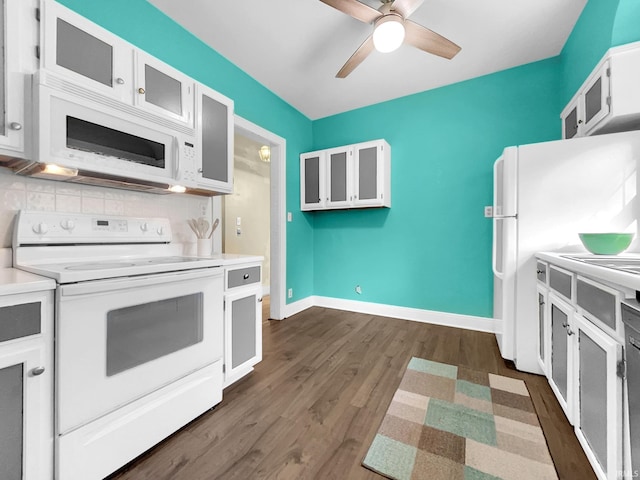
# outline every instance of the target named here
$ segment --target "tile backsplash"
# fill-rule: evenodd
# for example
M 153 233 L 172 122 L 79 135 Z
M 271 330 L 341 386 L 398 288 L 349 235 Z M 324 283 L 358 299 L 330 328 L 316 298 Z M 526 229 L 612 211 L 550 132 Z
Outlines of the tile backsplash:
M 173 233 L 173 242 L 185 243 L 185 254 L 191 254 L 190 249 L 195 247 L 195 237 L 186 222 L 187 218 L 203 217 L 212 218 L 212 198 L 181 194 L 171 194 L 163 195 L 76 184 L 18 176 L 6 169 L 0 167 L 0 247 L 11 247 L 12 239 L 13 220 L 18 210 L 24 209 L 40 211 L 55 211 L 60 212 L 136 216 L 166 217 L 170 219 Z

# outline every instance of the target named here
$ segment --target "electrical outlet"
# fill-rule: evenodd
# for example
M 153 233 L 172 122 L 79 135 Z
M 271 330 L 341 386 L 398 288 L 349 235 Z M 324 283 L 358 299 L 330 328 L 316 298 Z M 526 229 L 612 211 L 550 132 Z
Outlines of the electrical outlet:
M 493 216 L 493 206 L 485 206 L 484 209 L 484 217 L 487 218 L 492 218 Z
M 289 299 L 293 297 L 293 290 L 294 289 L 290 288 L 288 290 L 288 297 Z
M 360 285 L 356 285 L 355 290 L 356 293 L 358 294 L 362 294 L 362 290 Z

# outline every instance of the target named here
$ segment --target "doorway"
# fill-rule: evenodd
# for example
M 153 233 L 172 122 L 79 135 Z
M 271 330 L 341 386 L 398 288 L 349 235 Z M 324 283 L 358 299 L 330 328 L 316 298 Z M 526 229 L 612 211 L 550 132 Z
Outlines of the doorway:
M 269 318 L 276 320 L 285 319 L 286 263 L 286 140 L 241 117 L 236 115 L 234 132 L 239 146 L 238 156 L 234 155 L 234 175 L 239 181 L 238 197 L 230 196 L 224 200 L 214 201 L 214 211 L 223 221 L 221 248 L 224 253 L 245 253 L 265 256 L 263 275 L 268 275 L 268 282 L 263 282 L 263 289 L 270 294 Z M 264 146 L 269 147 L 269 162 L 261 158 L 256 150 L 253 161 L 264 164 L 252 164 L 252 159 L 242 158 L 250 155 L 249 151 Z M 257 212 L 239 213 L 237 208 L 243 203 L 252 204 Z M 268 209 L 260 210 L 258 197 L 268 204 Z M 248 238 L 253 230 L 260 239 L 255 242 Z M 251 190 L 251 182 L 263 182 L 267 185 L 255 183 L 256 191 Z M 226 206 L 230 206 L 230 215 L 223 214 Z M 243 249 L 248 251 L 225 251 L 226 246 L 230 250 Z M 268 255 L 265 254 L 264 248 L 268 248 Z M 267 186 L 269 191 L 268 200 L 266 193 Z M 268 221 L 264 220 L 264 215 L 268 215 Z M 234 177 L 234 195 L 236 190 Z M 242 153 L 241 149 L 248 150 Z

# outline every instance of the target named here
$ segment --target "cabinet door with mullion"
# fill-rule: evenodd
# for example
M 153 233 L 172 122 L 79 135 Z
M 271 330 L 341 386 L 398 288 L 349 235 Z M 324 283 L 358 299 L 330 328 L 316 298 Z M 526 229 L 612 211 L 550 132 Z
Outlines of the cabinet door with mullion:
M 538 326 L 539 330 L 538 341 L 538 362 L 544 374 L 547 375 L 549 371 L 549 367 L 550 355 L 549 356 L 551 336 L 550 335 L 550 317 L 548 305 L 548 290 L 545 286 L 537 285 L 538 307 Z
M 325 206 L 329 208 L 345 208 L 350 206 L 353 201 L 352 179 L 353 171 L 353 149 L 350 147 L 342 147 L 340 148 L 330 149 L 325 152 L 326 166 L 326 187 L 325 196 L 326 202 Z
M 572 307 L 553 293 L 549 292 L 548 296 L 550 323 L 550 349 L 549 383 L 570 423 L 573 424 L 573 397 L 574 393 L 572 387 L 573 383 L 573 343 L 571 337 L 574 333 L 571 326 L 575 312 Z
M 606 60 L 597 71 L 593 73 L 580 98 L 583 110 L 584 117 L 581 135 L 587 135 L 595 128 L 597 124 L 609 114 L 610 110 L 610 62 Z
M 326 174 L 325 157 L 325 151 L 317 151 L 303 154 L 300 155 L 301 203 L 301 210 L 315 210 L 323 208 L 325 204 L 325 178 Z
M 615 480 L 622 469 L 622 410 L 623 404 L 622 389 L 623 385 L 618 366 L 622 358 L 622 345 L 582 316 L 578 315 L 575 322 L 576 344 L 574 355 L 575 371 L 575 389 L 576 393 L 574 422 L 576 434 L 599 479 Z

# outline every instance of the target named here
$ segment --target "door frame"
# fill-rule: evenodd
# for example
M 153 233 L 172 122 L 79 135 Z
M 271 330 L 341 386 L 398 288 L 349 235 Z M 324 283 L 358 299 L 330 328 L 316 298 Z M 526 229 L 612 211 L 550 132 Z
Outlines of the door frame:
M 262 144 L 268 144 L 271 149 L 270 176 L 270 251 L 271 263 L 270 286 L 270 319 L 281 320 L 285 319 L 286 293 L 286 174 L 286 140 L 275 134 L 237 115 L 234 115 L 234 133 L 240 134 Z M 221 202 L 217 201 L 217 207 L 221 212 Z

